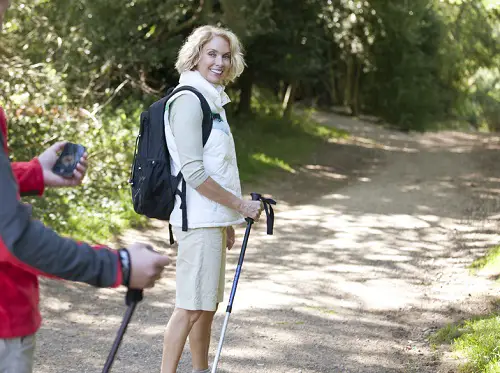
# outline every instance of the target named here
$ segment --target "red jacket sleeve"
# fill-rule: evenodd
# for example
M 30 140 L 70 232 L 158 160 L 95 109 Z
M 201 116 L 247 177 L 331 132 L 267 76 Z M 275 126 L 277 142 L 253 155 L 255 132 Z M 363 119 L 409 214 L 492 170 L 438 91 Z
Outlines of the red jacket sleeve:
M 37 158 L 36 158 L 29 162 L 15 162 L 11 164 L 14 175 L 18 184 L 21 196 L 30 195 L 42 195 L 44 191 L 44 181 L 42 168 Z M 2 132 L 3 142 L 1 145 L 7 154 L 7 123 L 5 114 L 2 108 L 0 106 L 0 131 Z
M 17 197 L 17 185 L 11 170 L 9 159 L 2 148 L 0 149 L 0 262 L 10 262 L 25 269 L 29 267 L 37 273 L 42 273 L 68 280 L 82 282 L 99 287 L 112 287 L 120 284 L 122 276 L 119 258 L 117 252 L 103 248 L 94 249 L 90 245 L 76 242 L 70 239 L 61 237 L 38 221 L 31 218 L 31 209 L 19 201 Z
M 6 118 L 3 110 L 0 106 L 0 207 L 0 262 L 8 262 L 36 275 L 42 275 L 87 283 L 94 286 L 107 287 L 118 287 L 122 282 L 122 270 L 119 257 L 116 252 L 102 246 L 91 246 L 60 237 L 37 221 L 32 220 L 26 208 L 17 201 L 18 193 L 17 189 L 21 188 L 21 194 L 35 191 L 40 194 L 43 192 L 43 173 L 40 164 L 36 158 L 30 162 L 10 164 L 7 155 L 7 144 L 6 137 L 7 133 Z M 18 186 L 14 181 L 15 176 Z
M 29 162 L 14 162 L 11 164 L 13 172 L 19 187 L 19 191 L 21 196 L 32 195 L 36 195 L 41 196 L 44 191 L 44 181 L 42 168 L 37 158 L 35 158 Z

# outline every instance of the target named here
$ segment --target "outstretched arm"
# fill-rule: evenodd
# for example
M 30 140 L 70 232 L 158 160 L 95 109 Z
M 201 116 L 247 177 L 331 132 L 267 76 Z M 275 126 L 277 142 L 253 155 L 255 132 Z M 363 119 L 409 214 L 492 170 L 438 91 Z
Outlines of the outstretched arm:
M 72 240 L 60 237 L 41 223 L 31 218 L 31 209 L 17 200 L 17 186 L 11 169 L 9 160 L 2 147 L 0 153 L 0 261 L 10 262 L 31 271 L 38 271 L 65 279 L 75 281 L 84 282 L 94 286 L 104 287 L 117 286 L 122 282 L 122 278 L 118 255 L 114 252 L 107 249 L 95 250 L 87 244 L 79 244 Z

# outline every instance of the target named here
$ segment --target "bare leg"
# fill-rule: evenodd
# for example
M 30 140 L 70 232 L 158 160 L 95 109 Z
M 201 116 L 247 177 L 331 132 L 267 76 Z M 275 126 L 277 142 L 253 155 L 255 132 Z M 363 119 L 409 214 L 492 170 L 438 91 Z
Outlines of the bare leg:
M 212 322 L 216 311 L 203 311 L 202 314 L 193 326 L 189 335 L 189 341 L 192 358 L 192 363 L 194 371 L 202 371 L 208 368 L 208 356 L 210 343 Z
M 177 308 L 176 307 L 167 325 L 164 337 L 164 343 L 161 369 L 161 373 L 176 373 L 177 366 L 179 361 L 187 338 L 193 326 L 203 313 L 203 311 L 194 311 Z

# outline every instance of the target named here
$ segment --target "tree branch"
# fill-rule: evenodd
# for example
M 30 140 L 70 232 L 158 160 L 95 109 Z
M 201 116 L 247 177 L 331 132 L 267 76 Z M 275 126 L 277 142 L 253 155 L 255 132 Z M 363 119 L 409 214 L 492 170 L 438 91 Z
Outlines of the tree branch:
M 105 103 L 104 103 L 95 109 L 91 114 L 94 116 L 106 106 L 110 103 L 123 87 L 128 83 L 129 83 L 129 79 L 128 78 L 122 82 L 114 91 L 112 94 Z
M 129 80 L 131 84 L 134 88 L 138 88 L 143 92 L 152 95 L 157 95 L 164 91 L 165 87 L 165 85 L 161 86 L 160 88 L 156 89 L 148 85 L 146 81 L 146 76 L 145 72 L 141 69 L 139 79 L 135 79 L 130 75 L 125 73 L 125 77 Z
M 193 16 L 189 19 L 178 25 L 170 30 L 163 29 L 156 34 L 157 39 L 161 37 L 167 39 L 177 34 L 186 29 L 191 27 L 200 19 L 202 14 L 206 11 L 206 8 L 210 7 L 212 3 L 211 0 L 200 0 L 199 6 L 194 12 Z

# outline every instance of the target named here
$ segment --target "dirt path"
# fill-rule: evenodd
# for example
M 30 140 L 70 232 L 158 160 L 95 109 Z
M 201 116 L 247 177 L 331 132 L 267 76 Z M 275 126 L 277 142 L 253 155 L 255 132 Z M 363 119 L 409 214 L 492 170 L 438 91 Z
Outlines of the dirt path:
M 500 173 L 498 169 L 499 138 L 451 132 L 421 135 L 408 135 L 382 129 L 373 125 L 328 114 L 316 114 L 316 119 L 325 124 L 343 128 L 354 135 L 351 139 L 323 146 L 311 157 L 311 165 L 303 165 L 293 174 L 283 174 L 280 181 L 246 188 L 270 193 L 280 202 L 276 217 L 275 236 L 266 236 L 263 225 L 256 227 L 252 233 L 222 357 L 221 372 L 283 373 L 327 373 L 454 372 L 454 365 L 429 349 L 424 337 L 444 323 L 486 311 L 496 290 L 490 278 L 469 276 L 466 266 L 499 240 L 497 220 L 488 217 L 499 213 Z M 45 281 L 41 291 L 45 323 L 38 340 L 37 373 L 100 372 L 124 311 L 122 291 L 102 290 L 93 293 L 85 286 Z M 148 293 L 131 325 L 114 370 L 118 372 L 159 372 L 164 327 L 172 310 L 174 298 L 174 270 L 171 266 L 159 286 Z M 148 239 L 159 249 L 175 257 L 175 250 L 169 247 L 167 230 L 160 225 L 149 232 L 128 232 L 122 240 Z M 239 251 L 230 252 L 227 279 L 228 293 Z M 215 349 L 224 315 L 219 311 L 215 321 L 212 354 Z M 191 372 L 188 350 L 183 355 L 179 372 Z

